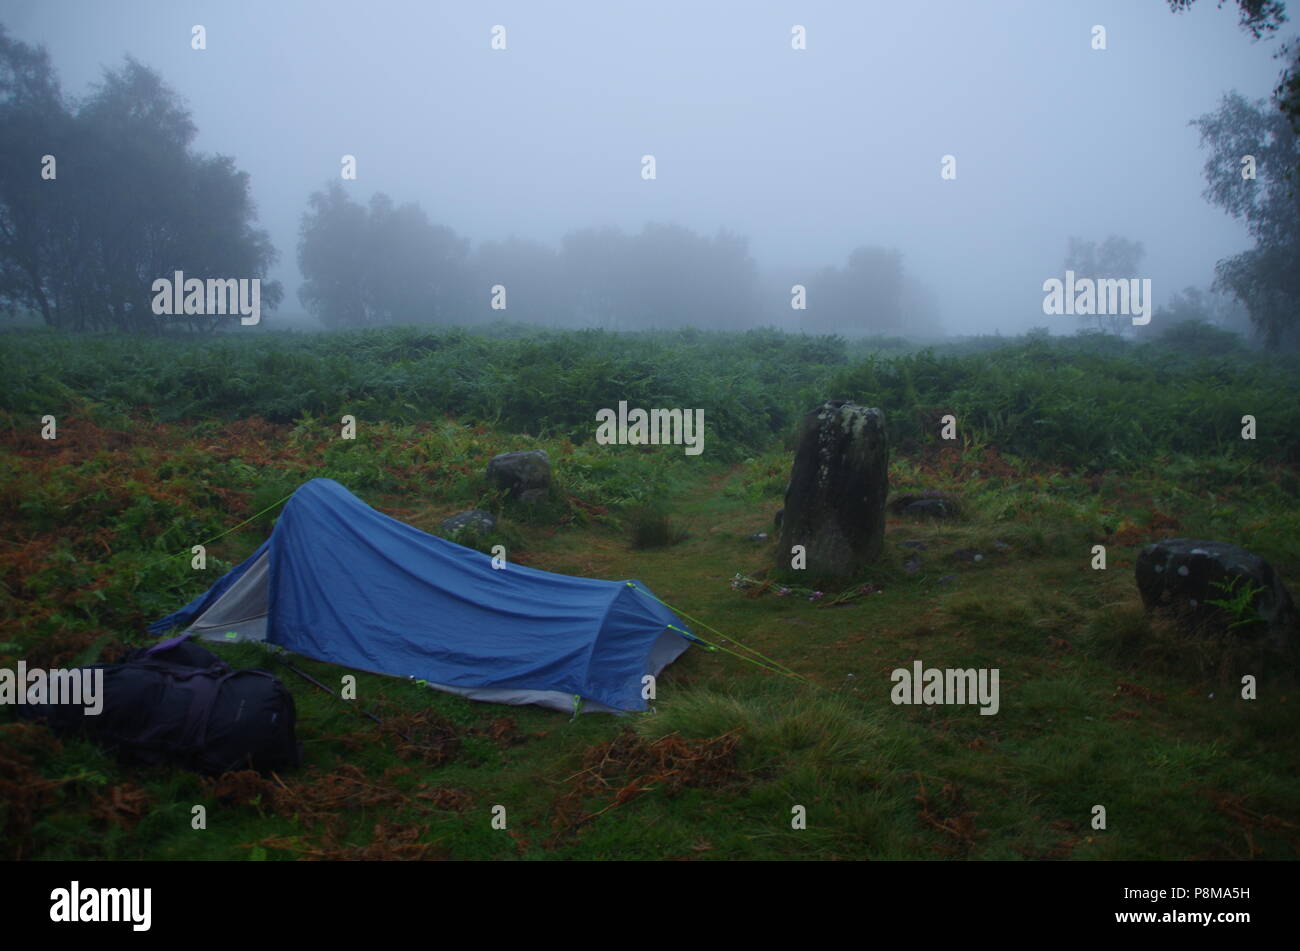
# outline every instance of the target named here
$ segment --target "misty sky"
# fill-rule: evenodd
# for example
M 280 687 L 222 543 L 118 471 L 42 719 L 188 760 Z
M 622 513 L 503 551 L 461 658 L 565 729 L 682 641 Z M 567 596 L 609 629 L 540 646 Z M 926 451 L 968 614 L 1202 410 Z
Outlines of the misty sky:
M 1216 260 L 1251 246 L 1244 228 L 1202 200 L 1204 154 L 1189 120 L 1213 109 L 1231 88 L 1253 99 L 1269 95 L 1282 64 L 1271 56 L 1279 40 L 1254 42 L 1237 26 L 1237 5 L 1201 0 L 1190 13 L 1172 14 L 1165 0 L 990 0 L 743 2 L 375 2 L 0 0 L 0 19 L 18 40 L 48 46 L 66 93 L 77 97 L 128 52 L 157 70 L 187 101 L 199 130 L 196 148 L 231 155 L 250 176 L 260 218 L 282 256 L 272 274 L 286 283 L 285 311 L 298 311 L 297 228 L 310 192 L 337 178 L 343 153 L 357 155 L 359 180 L 343 183 L 359 202 L 377 191 L 421 204 L 431 219 L 476 242 L 515 235 L 555 244 L 567 230 L 601 224 L 637 231 L 646 220 L 675 222 L 710 235 L 721 226 L 746 235 L 760 268 L 817 268 L 843 262 L 858 244 L 897 246 L 908 272 L 934 290 L 948 332 L 1017 332 L 1057 321 L 1042 314 L 1042 280 L 1061 274 L 1068 235 L 1099 241 L 1112 233 L 1143 242 L 1157 304 L 1186 285 L 1209 285 Z M 958 180 L 940 180 L 940 157 L 957 156 Z M 1090 49 L 1092 25 L 1107 27 L 1108 50 Z M 807 51 L 791 50 L 792 25 L 807 27 Z M 640 158 L 656 156 L 658 180 L 642 181 Z M 507 28 L 508 50 L 489 48 L 494 24 Z M 195 23 L 207 27 L 207 50 L 189 48 Z

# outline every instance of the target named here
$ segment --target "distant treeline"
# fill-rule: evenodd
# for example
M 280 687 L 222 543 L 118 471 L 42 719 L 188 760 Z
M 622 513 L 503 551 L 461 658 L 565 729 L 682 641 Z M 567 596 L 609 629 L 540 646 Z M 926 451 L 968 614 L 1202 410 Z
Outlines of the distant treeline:
M 305 307 L 327 327 L 337 328 L 426 323 L 469 325 L 503 320 L 559 326 L 626 330 L 691 326 L 715 329 L 743 329 L 768 324 L 792 324 L 810 332 L 938 332 L 936 313 L 916 284 L 906 277 L 898 251 L 864 247 L 853 251 L 845 268 L 827 267 L 783 281 L 760 273 L 748 252 L 748 239 L 722 230 L 710 238 L 677 225 L 651 223 L 633 235 L 614 228 L 576 230 L 566 235 L 558 249 L 519 238 L 485 242 L 474 248 L 448 228 L 432 223 L 417 204 L 396 205 L 384 194 L 376 194 L 365 208 L 348 197 L 344 184 L 333 182 L 313 195 L 301 227 L 298 259 L 305 282 L 299 294 Z
M 738 329 L 775 323 L 812 332 L 938 332 L 936 313 L 922 289 L 905 275 L 898 251 L 864 247 L 851 252 L 846 265 L 793 274 L 760 275 L 744 237 L 723 231 L 709 237 L 672 224 L 648 224 L 636 235 L 609 228 L 572 231 L 557 249 L 513 237 L 472 246 L 414 204 L 399 204 L 378 193 L 362 204 L 349 195 L 349 186 L 337 180 L 310 197 L 297 248 L 303 305 L 328 328 L 354 328 L 402 324 L 468 325 L 503 320 L 565 327 Z M 0 30 L 0 313 L 26 312 L 61 330 L 157 333 L 168 328 L 212 330 L 232 320 L 203 313 L 162 317 L 153 313 L 154 281 L 162 279 L 260 280 L 262 313 L 275 310 L 284 288 L 264 278 L 279 256 L 265 231 L 258 229 L 247 175 L 227 156 L 207 156 L 192 150 L 197 127 L 177 96 L 154 71 L 129 58 L 82 100 L 71 103 L 62 91 L 45 49 L 17 42 Z
M 343 329 L 410 324 L 472 325 L 502 320 L 561 327 L 741 329 L 773 325 L 812 333 L 938 335 L 938 313 L 925 289 L 907 274 L 897 249 L 863 246 L 850 252 L 844 265 L 802 271 L 783 268 L 759 273 L 744 237 L 723 230 L 709 237 L 673 224 L 648 224 L 634 235 L 612 228 L 575 230 L 556 248 L 512 237 L 476 246 L 433 220 L 417 205 L 374 194 L 364 204 L 337 180 L 311 195 L 301 221 L 297 258 L 304 281 L 300 301 L 324 326 Z M 129 58 L 80 101 L 65 98 L 45 49 L 17 42 L 0 25 L 0 313 L 34 313 L 49 327 L 68 330 L 158 333 L 169 328 L 212 330 L 235 321 L 208 313 L 161 317 L 153 312 L 157 280 L 260 281 L 260 312 L 273 312 L 284 296 L 280 284 L 265 278 L 279 257 L 266 232 L 257 228 L 248 175 L 228 156 L 199 154 L 191 148 L 197 131 L 190 114 L 156 72 Z M 1300 208 L 1296 45 L 1285 48 L 1292 64 L 1270 107 L 1229 93 L 1216 111 L 1194 120 L 1207 151 L 1205 196 L 1246 225 L 1256 245 L 1218 263 L 1213 290 L 1242 304 L 1256 333 L 1271 347 L 1300 348 Z M 1140 246 L 1112 242 L 1072 247 L 1066 266 L 1124 276 L 1135 267 Z M 1167 307 L 1213 318 L 1212 298 L 1183 298 Z

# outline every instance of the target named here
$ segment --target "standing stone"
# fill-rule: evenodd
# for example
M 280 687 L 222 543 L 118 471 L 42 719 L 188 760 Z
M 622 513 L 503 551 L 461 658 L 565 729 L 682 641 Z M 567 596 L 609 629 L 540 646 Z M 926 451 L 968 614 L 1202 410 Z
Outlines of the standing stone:
M 511 498 L 526 502 L 541 501 L 547 496 L 551 480 L 551 469 L 547 453 L 542 450 L 507 452 L 491 458 L 487 469 L 488 482 L 496 487 L 508 490 Z
M 886 497 L 888 493 L 888 446 L 882 410 L 835 399 L 806 415 L 802 423 L 789 486 L 786 493 L 777 558 L 777 571 L 791 573 L 791 546 L 802 545 L 806 551 L 806 570 L 792 573 L 812 580 L 852 577 L 882 553 Z

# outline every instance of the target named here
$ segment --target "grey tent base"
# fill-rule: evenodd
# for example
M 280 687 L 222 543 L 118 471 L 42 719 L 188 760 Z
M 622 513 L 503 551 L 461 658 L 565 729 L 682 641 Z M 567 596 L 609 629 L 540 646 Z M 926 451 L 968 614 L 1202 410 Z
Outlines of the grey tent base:
M 594 701 L 583 699 L 579 708 L 575 712 L 575 697 L 564 692 L 505 688 L 467 688 L 428 683 L 431 688 L 460 695 L 473 700 L 514 705 L 534 704 L 565 713 L 581 712 L 622 714 L 626 712 Z M 666 629 L 651 650 L 647 673 L 656 676 L 686 650 L 688 645 L 684 638 Z
M 183 632 L 204 640 L 234 643 L 249 641 L 265 642 L 268 607 L 268 576 L 269 562 L 267 554 L 263 555 L 225 592 Z
M 230 588 L 183 632 L 204 640 L 223 643 L 264 642 L 266 638 L 268 599 L 268 557 L 265 553 Z M 584 698 L 579 706 L 575 701 L 575 696 L 558 691 L 509 688 L 463 687 L 429 683 L 428 687 L 478 701 L 515 705 L 535 704 L 564 713 L 591 712 L 620 714 L 626 712 Z M 656 676 L 687 649 L 689 643 L 676 633 L 665 629 L 651 649 L 646 673 Z

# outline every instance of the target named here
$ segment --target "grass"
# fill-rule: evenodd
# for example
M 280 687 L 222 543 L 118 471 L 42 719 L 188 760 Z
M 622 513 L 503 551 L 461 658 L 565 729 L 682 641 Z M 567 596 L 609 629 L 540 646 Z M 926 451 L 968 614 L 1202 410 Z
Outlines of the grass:
M 1140 545 L 1166 534 L 1223 537 L 1267 557 L 1284 579 L 1300 574 L 1300 482 L 1283 451 L 1202 440 L 1191 450 L 1173 448 L 1183 436 L 1155 435 L 1149 454 L 1092 466 L 1098 443 L 1054 408 L 1047 446 L 1027 442 L 1025 416 L 1007 416 L 1002 439 L 945 443 L 900 429 L 890 469 L 892 491 L 945 490 L 962 498 L 960 519 L 888 518 L 885 553 L 865 578 L 872 592 L 842 602 L 730 585 L 736 574 L 760 578 L 776 557 L 772 526 L 793 457 L 780 425 L 754 441 L 720 436 L 728 451 L 691 460 L 674 447 L 600 447 L 550 428 L 436 412 L 363 419 L 356 441 L 341 440 L 331 411 L 273 419 L 215 402 L 179 415 L 174 405 L 121 403 L 94 360 L 115 361 L 120 343 L 108 337 L 65 349 L 71 373 L 25 372 L 22 387 L 59 398 L 59 439 L 41 441 L 20 387 L 7 389 L 0 427 L 0 666 L 84 664 L 146 642 L 142 628 L 203 590 L 267 536 L 277 509 L 217 539 L 312 476 L 335 477 L 380 510 L 432 532 L 445 517 L 474 506 L 494 512 L 512 560 L 561 573 L 644 580 L 664 601 L 793 669 L 801 680 L 779 677 L 724 653 L 691 649 L 660 676 L 653 714 L 622 719 L 483 705 L 400 681 L 295 657 L 294 664 L 330 686 L 355 673 L 359 699 L 344 703 L 308 684 L 253 645 L 218 647 L 232 664 L 270 668 L 294 693 L 307 763 L 293 775 L 205 780 L 180 770 L 123 768 L 93 743 L 51 735 L 0 710 L 0 837 L 6 858 L 287 860 L 300 858 L 623 859 L 1200 859 L 1295 858 L 1300 850 L 1300 765 L 1295 658 L 1265 656 L 1240 639 L 1188 637 L 1143 611 L 1131 574 Z M 976 707 L 894 706 L 889 672 L 919 659 L 928 667 L 997 667 L 1002 691 L 1000 713 L 982 717 Z M 872 371 L 887 389 L 906 374 L 919 395 L 994 379 L 1022 341 L 966 367 L 961 356 L 902 353 Z M 498 451 L 544 447 L 556 467 L 551 500 L 515 509 L 483 480 L 487 460 Z M 475 338 L 415 333 L 362 338 L 366 351 L 395 365 L 486 346 Z M 1170 357 L 1171 377 L 1133 406 L 1212 400 L 1196 363 Z M 309 373 L 330 374 L 357 358 L 314 338 L 276 358 Z M 1129 372 L 1126 353 L 1101 357 L 1062 346 L 1055 360 L 1115 380 Z M 834 346 L 800 357 L 803 380 L 862 371 Z M 807 343 L 756 336 L 741 345 L 785 361 Z M 463 372 L 508 375 L 518 355 L 508 347 L 500 361 Z M 188 567 L 194 540 L 209 541 L 206 573 Z M 1257 677 L 1257 700 L 1243 700 L 1241 675 Z M 1092 569 L 1093 545 L 1107 546 L 1107 569 Z M 634 348 L 609 358 L 623 370 L 638 359 Z M 121 393 L 156 385 L 133 372 Z M 207 829 L 192 828 L 193 806 L 206 808 Z M 650 382 L 642 405 L 690 405 L 659 400 Z M 506 808 L 506 829 L 492 828 L 493 807 Z M 1094 806 L 1106 809 L 1106 829 L 1092 828 Z M 1259 378 L 1285 389 L 1262 363 Z
M 206 422 L 210 428 L 253 417 L 336 433 L 342 415 L 353 415 L 361 428 L 422 423 L 446 416 L 540 439 L 590 442 L 596 409 L 617 407 L 706 408 L 707 455 L 737 463 L 792 435 L 799 416 L 827 397 L 853 398 L 883 408 L 893 446 L 914 449 L 938 438 L 938 419 L 954 414 L 961 443 L 997 445 L 1003 452 L 1055 465 L 1117 471 L 1149 464 L 1153 454 L 1224 457 L 1234 463 L 1299 463 L 1300 388 L 1289 357 L 1207 345 L 1196 333 L 1137 344 L 1107 336 L 988 338 L 951 346 L 904 352 L 887 340 L 857 342 L 760 330 L 736 333 L 684 330 L 620 334 L 602 331 L 552 331 L 503 326 L 488 332 L 413 327 L 319 335 L 288 332 L 148 339 L 24 330 L 0 331 L 0 409 L 22 419 L 80 412 L 101 425 L 129 429 L 138 418 L 157 423 Z M 1242 439 L 1243 415 L 1256 416 L 1257 438 Z
M 638 504 L 630 508 L 626 515 L 626 519 L 630 532 L 630 544 L 635 549 L 660 548 L 678 544 L 689 537 L 689 533 L 676 524 L 673 518 L 662 501 L 657 500 Z

